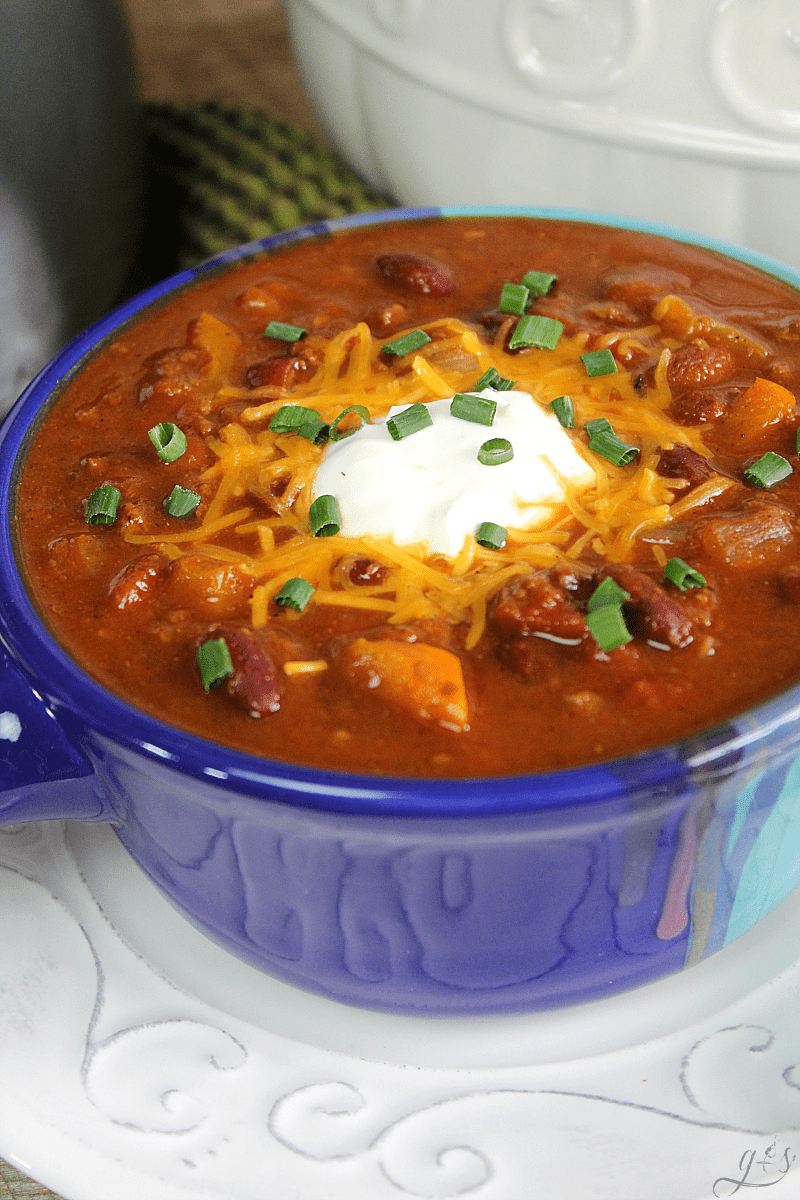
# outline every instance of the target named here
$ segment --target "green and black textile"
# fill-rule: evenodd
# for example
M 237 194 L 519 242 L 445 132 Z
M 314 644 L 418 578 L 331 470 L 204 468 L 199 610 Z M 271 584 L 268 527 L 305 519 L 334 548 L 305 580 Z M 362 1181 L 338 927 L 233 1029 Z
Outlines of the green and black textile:
M 145 223 L 137 283 L 142 285 L 231 247 L 312 221 L 394 206 L 392 200 L 369 187 L 337 154 L 323 147 L 307 131 L 275 119 L 258 110 L 228 107 L 212 102 L 199 105 L 151 104 L 144 105 L 146 194 Z

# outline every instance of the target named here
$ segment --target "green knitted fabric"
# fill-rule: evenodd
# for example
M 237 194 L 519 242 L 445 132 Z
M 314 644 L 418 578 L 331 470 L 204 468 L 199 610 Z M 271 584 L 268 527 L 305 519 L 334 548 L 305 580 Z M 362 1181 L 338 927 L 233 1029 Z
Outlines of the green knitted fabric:
M 389 207 L 394 203 L 367 186 L 335 153 L 322 148 L 308 132 L 256 110 L 226 107 L 213 102 L 200 105 L 148 104 L 144 109 L 147 144 L 146 165 L 149 183 L 148 232 L 159 240 L 171 236 L 175 241 L 173 267 L 191 265 L 230 247 L 313 221 Z

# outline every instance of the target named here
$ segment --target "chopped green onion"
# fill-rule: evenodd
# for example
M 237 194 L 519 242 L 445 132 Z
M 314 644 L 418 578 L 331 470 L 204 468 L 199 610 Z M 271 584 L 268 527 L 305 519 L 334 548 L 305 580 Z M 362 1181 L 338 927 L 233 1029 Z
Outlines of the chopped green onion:
M 201 496 L 193 491 L 176 484 L 170 494 L 164 502 L 164 508 L 167 514 L 174 517 L 184 519 L 193 514 L 201 500 Z
M 564 326 L 560 321 L 537 314 L 521 317 L 509 342 L 509 349 L 531 348 L 554 349 L 563 333 Z
M 589 439 L 589 448 L 602 456 L 617 466 L 626 466 L 640 454 L 640 448 L 621 440 L 612 432 L 601 430 Z
M 522 278 L 521 282 L 528 288 L 530 292 L 537 296 L 547 294 L 550 290 L 557 279 L 556 275 L 535 270 L 529 270 Z
M 474 392 L 479 392 L 489 387 L 497 391 L 504 391 L 511 390 L 515 385 L 515 381 L 500 376 L 495 367 L 490 367 L 469 391 Z
M 383 351 L 397 357 L 401 357 L 418 349 L 432 340 L 423 330 L 415 330 L 383 345 Z
M 626 601 L 630 599 L 630 594 L 619 586 L 611 577 L 607 576 L 598 586 L 589 598 L 587 605 L 587 612 L 593 612 L 601 608 L 611 606 L 619 607 Z
M 148 435 L 160 459 L 166 463 L 170 463 L 181 457 L 186 450 L 188 445 L 186 435 L 172 422 L 162 422 L 149 430 Z
M 318 411 L 301 405 L 284 405 L 274 413 L 269 425 L 269 430 L 277 434 L 298 432 L 302 426 L 311 423 L 318 423 L 321 419 Z
M 283 405 L 273 416 L 269 425 L 269 430 L 277 434 L 295 433 L 317 444 L 321 444 L 328 436 L 328 426 L 321 418 L 318 411 L 301 405 Z
M 334 442 L 350 436 L 355 433 L 365 424 L 371 424 L 371 416 L 369 411 L 366 407 L 359 405 L 354 405 L 347 408 L 340 413 L 330 425 L 328 434 L 330 441 Z M 359 425 L 351 429 L 348 429 L 343 432 L 338 432 L 338 425 L 347 414 L 356 414 L 360 419 Z
M 308 581 L 302 577 L 296 577 L 289 580 L 283 585 L 274 598 L 274 603 L 288 607 L 300 612 L 304 610 L 315 590 L 314 586 Z
M 492 522 L 483 522 L 478 528 L 475 536 L 477 543 L 486 548 L 493 549 L 500 549 L 505 543 L 507 535 L 507 529 Z
M 481 445 L 477 457 L 482 464 L 489 466 L 502 464 L 513 459 L 514 453 L 511 442 L 504 438 L 489 439 Z
M 587 422 L 584 427 L 590 440 L 600 432 L 614 433 L 613 428 L 610 422 L 605 418 L 599 418 L 594 420 Z
M 197 649 L 197 659 L 204 688 L 206 692 L 222 683 L 224 679 L 233 674 L 234 669 L 229 650 L 224 638 L 220 637 L 203 642 Z
M 592 377 L 605 375 L 618 372 L 617 364 L 610 349 L 607 348 L 591 352 L 586 352 L 580 356 L 588 375 Z
M 468 395 L 459 393 L 454 396 L 450 405 L 450 412 L 452 416 L 463 420 L 488 426 L 492 425 L 496 412 L 496 401 L 479 396 Z
M 287 342 L 294 342 L 304 337 L 306 332 L 304 328 L 275 321 L 271 321 L 266 328 L 263 336 Z
M 562 427 L 567 428 L 573 428 L 575 420 L 573 401 L 569 395 L 563 395 L 554 399 L 549 406 L 557 417 Z
M 598 586 L 587 601 L 586 622 L 593 637 L 602 650 L 609 651 L 631 641 L 632 637 L 625 624 L 622 608 L 623 603 L 630 599 L 630 594 L 619 586 L 611 577 L 607 576 Z
M 303 424 L 296 431 L 298 435 L 311 441 L 318 446 L 328 439 L 329 433 L 329 427 L 325 422 L 320 419 L 315 419 Z
M 499 302 L 499 307 L 502 312 L 522 315 L 526 312 L 529 301 L 529 289 L 523 284 L 516 284 L 507 282 L 503 286 Z
M 337 500 L 331 495 L 324 495 L 319 497 L 311 504 L 309 512 L 309 523 L 312 534 L 318 537 L 328 537 L 337 534 L 341 526 L 341 516 Z
M 586 613 L 586 621 L 590 631 L 602 651 L 609 651 L 628 643 L 633 639 L 626 626 L 621 607 L 614 605 L 605 605 Z
M 681 590 L 706 586 L 706 579 L 698 572 L 681 559 L 673 556 L 665 565 L 663 571 L 664 577 L 671 582 Z
M 433 424 L 433 419 L 426 405 L 418 402 L 387 420 L 386 426 L 393 440 L 398 441 Z
M 105 484 L 95 489 L 90 495 L 86 503 L 85 521 L 89 524 L 111 524 L 115 522 L 121 495 L 120 490 L 113 485 Z
M 792 468 L 789 462 L 780 455 L 770 451 L 744 471 L 744 478 L 749 483 L 762 488 L 769 488 L 792 474 Z

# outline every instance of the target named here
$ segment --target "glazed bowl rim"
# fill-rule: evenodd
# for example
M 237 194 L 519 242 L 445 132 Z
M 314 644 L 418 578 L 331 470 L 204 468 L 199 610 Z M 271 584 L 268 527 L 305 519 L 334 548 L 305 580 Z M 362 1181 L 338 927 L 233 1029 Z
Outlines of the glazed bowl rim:
M 128 703 L 91 678 L 48 632 L 25 588 L 15 556 L 10 500 L 31 431 L 51 394 L 97 346 L 144 309 L 213 269 L 306 239 L 369 224 L 444 217 L 519 217 L 580 222 L 644 232 L 712 250 L 777 277 L 800 290 L 800 271 L 763 254 L 678 227 L 622 215 L 553 207 L 480 205 L 388 209 L 318 221 L 227 250 L 191 268 L 184 269 L 127 300 L 70 341 L 29 384 L 0 426 L 0 487 L 4 499 L 0 511 L 0 638 L 21 670 L 69 728 L 86 729 L 156 764 L 207 784 L 262 799 L 280 799 L 303 808 L 368 816 L 496 816 L 536 812 L 595 801 L 680 792 L 693 781 L 737 772 L 743 760 L 751 761 L 776 734 L 787 743 L 800 740 L 800 683 L 726 723 L 680 741 L 615 760 L 541 773 L 480 778 L 449 779 L 349 774 L 254 756 L 204 739 L 163 722 Z

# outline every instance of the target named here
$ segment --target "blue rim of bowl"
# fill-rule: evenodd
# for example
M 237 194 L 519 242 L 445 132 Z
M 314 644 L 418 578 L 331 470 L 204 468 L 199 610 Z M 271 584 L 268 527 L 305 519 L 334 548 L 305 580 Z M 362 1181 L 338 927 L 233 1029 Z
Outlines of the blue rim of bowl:
M 800 739 L 800 685 L 726 723 L 670 745 L 615 760 L 545 773 L 462 779 L 404 778 L 349 774 L 256 757 L 189 734 L 133 707 L 88 676 L 50 635 L 26 592 L 14 557 L 9 504 L 0 508 L 0 572 L 5 590 L 0 596 L 0 636 L 14 659 L 70 727 L 77 722 L 133 752 L 185 776 L 254 797 L 288 802 L 305 808 L 356 815 L 383 816 L 452 817 L 513 815 L 595 802 L 620 800 L 625 804 L 647 796 L 682 794 L 695 781 L 724 776 L 743 762 L 769 751 L 770 739 L 779 738 L 781 753 Z M 751 265 L 800 289 L 800 272 L 757 252 L 680 228 L 621 215 L 547 207 L 491 206 L 450 206 L 383 210 L 316 222 L 228 250 L 197 266 L 183 270 L 123 303 L 76 337 L 39 374 L 24 391 L 0 427 L 0 489 L 10 495 L 30 430 L 49 395 L 76 371 L 95 347 L 150 305 L 203 277 L 207 271 L 306 239 L 366 225 L 431 218 L 508 216 L 572 221 L 640 231 L 709 249 Z

